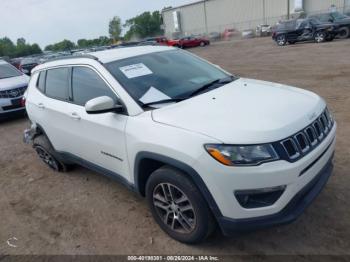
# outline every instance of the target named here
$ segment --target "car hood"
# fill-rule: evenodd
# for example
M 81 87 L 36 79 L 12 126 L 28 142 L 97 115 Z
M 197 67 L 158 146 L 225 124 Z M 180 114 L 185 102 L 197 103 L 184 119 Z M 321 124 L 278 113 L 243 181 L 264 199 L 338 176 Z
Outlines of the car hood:
M 285 138 L 301 130 L 313 121 L 325 108 L 325 102 L 317 95 L 311 92 L 301 89 L 280 84 L 256 80 L 241 78 L 231 83 L 209 92 L 197 96 L 187 100 L 158 109 L 152 111 L 152 116 L 154 121 L 203 134 L 219 140 L 224 143 L 235 144 L 248 144 L 274 142 Z
M 29 80 L 29 78 L 28 76 L 23 74 L 23 75 L 15 77 L 0 79 L 0 90 L 5 90 L 20 87 L 22 87 L 28 84 Z

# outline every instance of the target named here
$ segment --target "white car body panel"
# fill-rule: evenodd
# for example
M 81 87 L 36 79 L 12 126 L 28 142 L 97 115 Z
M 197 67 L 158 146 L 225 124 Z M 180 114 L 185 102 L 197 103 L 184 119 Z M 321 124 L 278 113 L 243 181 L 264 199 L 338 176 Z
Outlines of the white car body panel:
M 279 84 L 247 79 L 239 79 L 220 88 L 185 101 L 153 111 L 153 119 L 158 122 L 187 129 L 216 138 L 224 143 L 231 144 L 252 144 L 274 142 L 285 138 L 299 131 L 310 123 L 310 118 L 313 114 L 318 116 L 325 109 L 325 103 L 320 97 L 310 92 L 301 89 L 285 86 Z
M 214 90 L 175 104 L 171 104 L 155 110 L 145 111 L 135 102 L 100 62 L 104 63 L 137 55 L 172 50 L 170 47 L 145 47 L 124 48 L 93 53 L 101 62 L 88 58 L 65 59 L 50 62 L 34 67 L 26 103 L 28 115 L 32 122 L 42 126 L 57 151 L 69 153 L 120 175 L 131 184 L 135 184 L 135 161 L 139 152 L 147 152 L 165 156 L 190 166 L 199 174 L 213 197 L 223 216 L 234 219 L 258 217 L 277 213 L 282 210 L 295 195 L 300 190 L 315 177 L 332 156 L 335 145 L 336 123 L 326 138 L 312 151 L 296 162 L 288 162 L 284 160 L 275 161 L 256 166 L 225 166 L 214 159 L 204 149 L 205 144 L 215 143 L 238 144 L 254 144 L 275 142 L 289 137 L 312 123 L 325 109 L 326 105 L 323 99 L 308 91 L 279 84 L 243 78 Z M 76 65 L 89 67 L 96 71 L 115 93 L 127 108 L 128 115 L 109 113 L 94 115 L 87 114 L 84 107 L 46 97 L 36 87 L 38 72 L 51 68 Z M 286 190 L 276 203 L 268 207 L 247 209 L 241 207 L 234 195 L 235 190 L 250 189 L 257 189 L 285 185 Z M 303 176 L 299 176 L 300 172 L 322 154 L 329 145 L 328 149 L 323 155 Z M 72 113 L 79 117 L 72 119 Z

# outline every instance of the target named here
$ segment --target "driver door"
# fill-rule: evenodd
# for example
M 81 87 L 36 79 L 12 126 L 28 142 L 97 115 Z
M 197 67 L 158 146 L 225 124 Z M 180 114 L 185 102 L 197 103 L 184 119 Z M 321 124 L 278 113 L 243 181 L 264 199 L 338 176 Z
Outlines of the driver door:
M 88 162 L 118 174 L 129 180 L 128 175 L 128 164 L 126 151 L 125 136 L 124 130 L 129 116 L 110 112 L 98 114 L 88 114 L 85 109 L 85 103 L 94 98 L 102 96 L 108 96 L 117 102 L 117 96 L 103 79 L 94 69 L 87 66 L 74 66 L 71 72 L 71 98 L 72 102 L 68 106 L 68 114 L 70 118 L 69 122 L 66 127 L 70 141 L 70 153 Z
M 312 25 L 308 22 L 310 21 L 303 21 L 300 26 L 300 34 L 301 32 L 300 39 L 303 40 L 309 40 L 313 39 L 314 32 Z

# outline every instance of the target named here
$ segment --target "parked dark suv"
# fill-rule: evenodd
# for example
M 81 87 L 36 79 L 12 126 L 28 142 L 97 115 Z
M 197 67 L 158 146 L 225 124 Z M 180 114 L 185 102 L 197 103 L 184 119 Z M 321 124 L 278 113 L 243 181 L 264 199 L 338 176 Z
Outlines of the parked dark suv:
M 350 36 L 350 16 L 345 15 L 338 12 L 327 12 L 329 13 L 325 13 L 314 15 L 310 15 L 309 18 L 313 18 L 317 19 L 322 22 L 331 22 L 337 24 L 339 27 L 339 32 L 338 37 L 342 39 L 347 38 Z
M 286 45 L 287 43 L 292 44 L 303 41 L 314 41 L 320 43 L 326 41 L 332 41 L 338 33 L 339 26 L 335 24 L 331 23 L 324 23 L 316 19 L 312 18 L 302 19 L 292 20 L 286 21 L 281 23 L 276 26 L 273 32 L 272 37 L 276 42 L 280 46 Z

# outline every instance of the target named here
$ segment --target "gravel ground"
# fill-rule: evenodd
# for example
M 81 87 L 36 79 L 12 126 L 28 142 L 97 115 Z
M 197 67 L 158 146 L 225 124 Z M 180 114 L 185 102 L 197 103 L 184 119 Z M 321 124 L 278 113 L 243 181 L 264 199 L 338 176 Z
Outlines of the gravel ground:
M 225 238 L 218 232 L 205 243 L 194 246 L 181 244 L 171 239 L 160 230 L 153 220 L 144 200 L 126 189 L 121 185 L 91 171 L 78 167 L 66 174 L 54 174 L 39 161 L 31 147 L 22 143 L 22 131 L 28 126 L 28 119 L 22 118 L 0 122 L 0 254 L 110 254 L 234 254 L 238 255 L 253 254 L 346 254 L 350 255 L 350 214 L 349 209 L 350 189 L 350 141 L 348 137 L 350 133 L 350 70 L 349 54 L 350 40 L 338 41 L 322 44 L 307 43 L 283 47 L 278 47 L 268 38 L 219 43 L 203 48 L 197 48 L 189 50 L 234 73 L 246 77 L 278 82 L 296 86 L 316 92 L 326 99 L 338 122 L 338 132 L 334 174 L 326 187 L 310 208 L 295 222 L 290 225 L 268 229 L 233 238 Z

